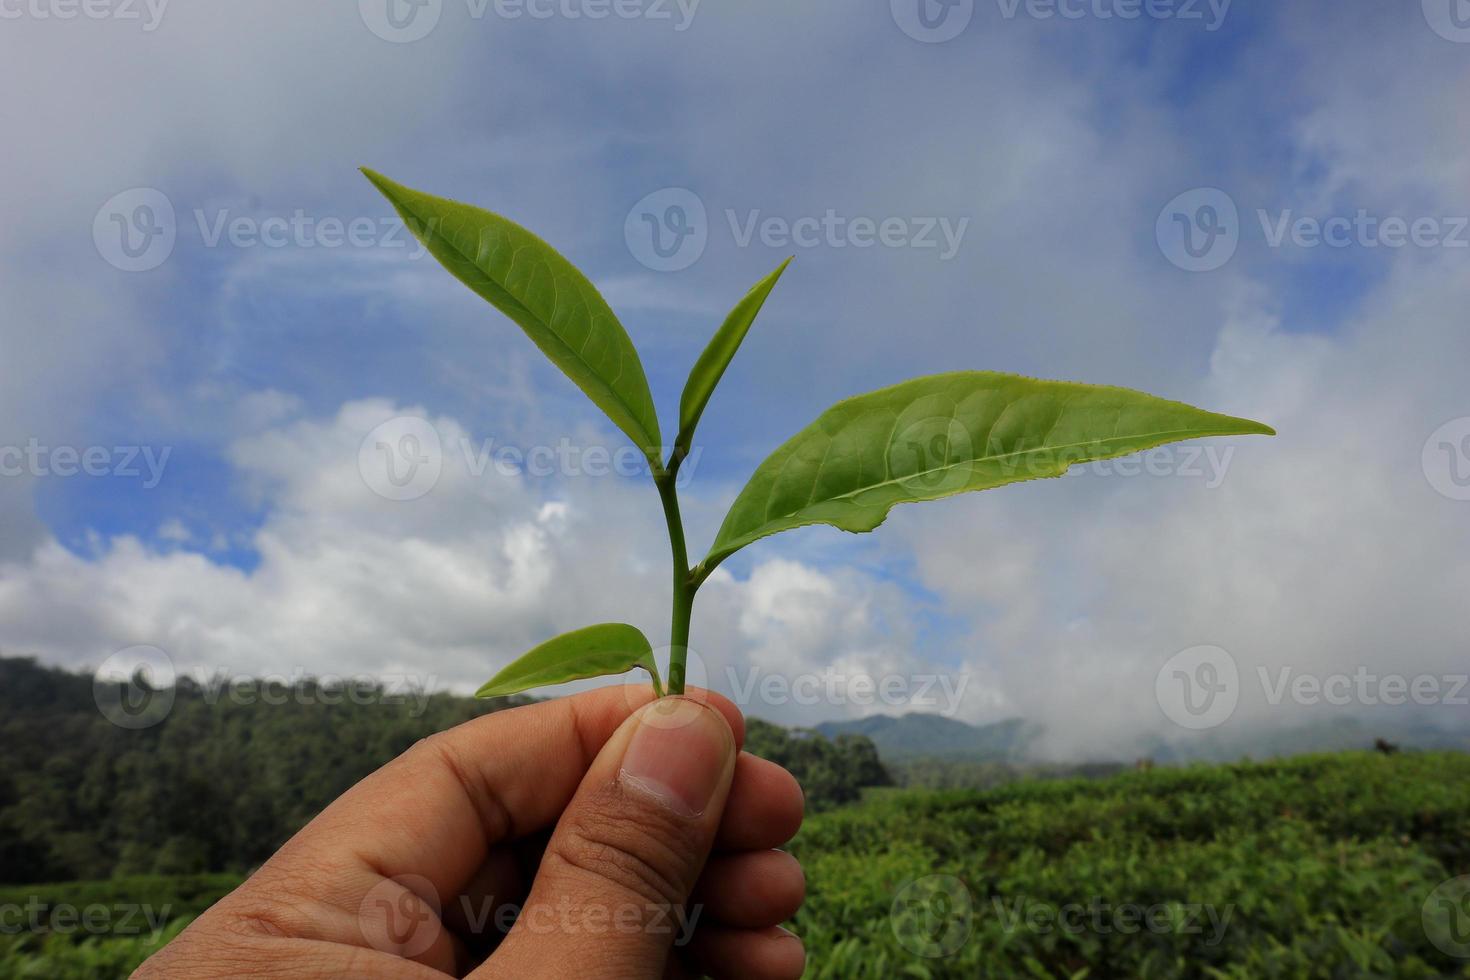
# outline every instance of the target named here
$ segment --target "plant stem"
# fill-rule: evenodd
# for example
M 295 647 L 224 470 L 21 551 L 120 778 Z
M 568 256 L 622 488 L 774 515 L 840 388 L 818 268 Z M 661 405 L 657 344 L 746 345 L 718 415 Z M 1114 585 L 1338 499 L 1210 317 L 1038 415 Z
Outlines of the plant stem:
M 675 484 L 679 458 L 676 454 L 668 468 L 655 479 L 664 510 L 673 558 L 673 584 L 670 653 L 667 681 L 667 693 L 671 695 L 683 694 L 685 687 L 685 675 L 693 601 L 698 587 L 694 581 L 688 563 L 687 551 Z

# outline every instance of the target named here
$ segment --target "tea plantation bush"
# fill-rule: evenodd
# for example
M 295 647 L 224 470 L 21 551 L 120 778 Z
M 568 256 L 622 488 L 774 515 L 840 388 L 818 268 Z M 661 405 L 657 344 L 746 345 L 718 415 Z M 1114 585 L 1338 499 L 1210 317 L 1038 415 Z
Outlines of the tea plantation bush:
M 1353 753 L 1278 762 L 1135 772 L 1100 781 L 1022 783 L 983 793 L 892 793 L 811 819 L 793 848 L 809 872 L 809 898 L 795 925 L 809 945 L 812 977 L 1196 977 L 1207 978 L 1470 977 L 1470 960 L 1441 953 L 1427 935 L 1422 910 L 1437 885 L 1470 871 L 1470 756 L 1442 753 L 1388 757 Z M 1470 905 L 1458 911 L 1460 936 L 1470 930 Z
M 172 876 L 140 876 L 101 881 L 0 887 L 0 977 L 46 980 L 91 980 L 95 978 L 124 977 L 201 913 L 240 883 L 239 875 Z
M 874 791 L 863 803 L 813 815 L 792 847 L 808 869 L 809 899 L 793 925 L 808 943 L 810 977 L 1123 978 L 1392 978 L 1470 977 L 1470 959 L 1443 953 L 1429 938 L 1451 925 L 1470 939 L 1470 904 L 1435 904 L 1425 920 L 1426 899 L 1445 880 L 1470 873 L 1470 756 L 1445 752 L 1386 756 L 1352 753 L 1267 763 L 1130 772 L 1104 780 L 1017 783 L 986 792 Z M 0 977 L 122 977 L 234 879 L 224 877 L 127 879 L 60 886 L 19 886 L 0 891 L 0 907 L 37 894 L 54 903 L 174 902 L 176 911 L 161 936 L 0 935 Z

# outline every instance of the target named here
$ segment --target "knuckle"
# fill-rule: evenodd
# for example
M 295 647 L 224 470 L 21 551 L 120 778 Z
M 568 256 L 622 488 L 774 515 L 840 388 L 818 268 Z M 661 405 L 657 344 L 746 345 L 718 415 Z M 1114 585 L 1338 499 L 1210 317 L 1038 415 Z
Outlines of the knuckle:
M 265 865 L 242 886 L 206 914 L 214 917 L 222 933 L 242 938 L 303 938 L 310 939 L 323 938 L 320 927 L 323 898 L 314 894 L 314 883 L 329 880 L 332 870 L 316 862 L 304 859 L 299 862 Z

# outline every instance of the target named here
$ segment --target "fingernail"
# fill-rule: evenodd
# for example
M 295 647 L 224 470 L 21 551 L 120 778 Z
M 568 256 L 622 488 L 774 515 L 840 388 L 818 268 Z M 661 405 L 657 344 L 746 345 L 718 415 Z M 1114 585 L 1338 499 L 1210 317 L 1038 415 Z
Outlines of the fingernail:
M 733 740 L 727 724 L 714 710 L 686 698 L 670 697 L 653 702 L 640 716 L 639 725 L 624 755 L 619 777 L 625 787 L 687 818 L 697 817 L 705 812 L 724 777 L 728 761 L 733 752 Z

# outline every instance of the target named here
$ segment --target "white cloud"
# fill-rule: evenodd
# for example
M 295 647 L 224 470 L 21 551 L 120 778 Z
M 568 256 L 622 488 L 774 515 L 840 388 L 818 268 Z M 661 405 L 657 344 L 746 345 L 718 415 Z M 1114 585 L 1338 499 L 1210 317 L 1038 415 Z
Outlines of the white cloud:
M 160 550 L 127 535 L 99 543 L 96 555 L 76 555 L 50 540 L 24 560 L 0 565 L 0 642 L 8 652 L 37 653 L 49 662 L 96 666 L 116 651 L 141 644 L 161 648 L 188 674 L 249 673 L 410 675 L 434 686 L 471 690 L 516 656 L 559 631 L 600 621 L 631 621 L 661 645 L 667 629 L 668 575 L 657 497 L 643 481 L 612 476 L 539 480 L 477 469 L 480 439 L 448 417 L 433 420 L 443 451 L 443 472 L 433 490 L 417 500 L 393 501 L 377 496 L 359 468 L 359 446 L 380 423 L 399 416 L 425 417 L 424 409 L 372 399 L 348 404 L 332 417 L 285 421 L 237 441 L 230 453 L 242 479 L 254 487 L 269 516 L 252 540 L 260 563 L 249 573 L 175 546 L 192 536 L 181 520 L 169 519 L 160 532 L 168 547 Z M 745 582 L 721 571 L 701 596 L 696 642 L 711 681 L 726 689 L 724 669 L 820 672 L 838 655 L 843 674 L 897 672 L 910 660 L 909 648 L 894 635 L 882 636 L 872 610 L 903 616 L 893 591 L 852 573 L 834 576 L 779 558 L 759 565 Z M 751 714 L 810 723 L 833 715 L 830 705 L 749 704 Z
M 1154 695 L 1155 673 L 1170 655 L 1200 644 L 1220 645 L 1238 661 L 1243 679 L 1240 703 L 1226 730 L 1234 735 L 1302 721 L 1301 704 L 1270 704 L 1259 669 L 1274 677 L 1282 667 L 1321 678 L 1343 673 L 1449 677 L 1465 673 L 1465 646 L 1457 599 L 1470 586 L 1470 541 L 1463 504 L 1436 493 L 1422 469 L 1420 447 L 1450 411 L 1470 415 L 1470 401 L 1453 408 L 1456 374 L 1470 352 L 1460 321 L 1470 290 L 1442 267 L 1406 269 L 1385 288 L 1375 311 L 1336 340 L 1285 334 L 1264 315 L 1224 325 L 1204 390 L 1274 422 L 1282 434 L 1274 440 L 1240 440 L 1226 478 L 1217 489 L 1177 478 L 1083 478 L 1009 490 L 938 513 L 906 515 L 925 581 L 955 605 L 985 611 L 971 636 L 971 666 L 999 674 L 999 688 L 1022 715 L 1047 725 L 1052 736 L 1042 751 L 1065 755 L 1129 753 L 1153 736 L 1186 737 L 1161 712 Z M 1434 718 L 1447 722 L 1464 708 L 1440 704 Z M 1427 363 L 1424 349 L 1456 352 Z M 994 717 L 980 706 L 971 706 L 970 717 Z
M 913 373 L 970 365 L 1134 385 L 1277 424 L 1279 439 L 1240 441 L 1218 488 L 1183 479 L 1077 477 L 899 512 L 871 543 L 813 530 L 791 544 L 760 544 L 745 579 L 721 571 L 701 595 L 694 639 L 719 687 L 725 670 L 874 676 L 924 673 L 965 659 L 971 674 L 961 713 L 975 721 L 1022 713 L 1051 726 L 1053 752 L 1088 752 L 1170 730 L 1152 699 L 1152 674 L 1168 655 L 1199 642 L 1225 645 L 1243 665 L 1451 670 L 1464 646 L 1456 622 L 1467 579 L 1465 505 L 1433 494 L 1418 466 L 1422 441 L 1444 420 L 1470 414 L 1462 374 L 1470 355 L 1463 253 L 1384 252 L 1328 281 L 1292 278 L 1312 256 L 1246 249 L 1220 272 L 1189 277 L 1166 263 L 1151 238 L 1156 209 L 1186 187 L 1221 181 L 1251 211 L 1285 203 L 1305 213 L 1466 214 L 1470 157 L 1454 121 L 1470 64 L 1408 9 L 1362 3 L 1336 13 L 1280 4 L 1261 29 L 1236 36 L 1235 71 L 1201 74 L 1197 91 L 1171 91 L 1191 50 L 1160 36 L 1143 51 L 1123 25 L 980 21 L 951 45 L 920 45 L 900 35 L 880 5 L 860 16 L 841 3 L 704 8 L 688 33 L 641 24 L 449 22 L 419 46 L 379 42 L 353 7 L 261 0 L 226 12 L 174 3 L 157 33 L 139 37 L 111 24 L 9 23 L 0 40 L 0 85 L 29 95 L 0 104 L 8 145 L 0 233 L 0 446 L 38 435 L 57 443 L 140 423 L 223 450 L 266 513 L 250 574 L 171 545 L 208 532 L 210 555 L 229 544 L 188 514 L 150 514 L 168 548 L 122 535 L 83 557 L 60 547 L 33 513 L 31 479 L 0 482 L 0 643 L 62 663 L 95 663 L 123 645 L 156 643 L 184 663 L 252 670 L 405 671 L 466 687 L 549 634 L 599 619 L 631 620 L 657 640 L 666 631 L 668 574 L 657 502 L 637 481 L 475 478 L 455 454 L 432 495 L 401 505 L 371 495 L 356 468 L 360 440 L 377 421 L 402 411 L 433 417 L 443 438 L 527 445 L 561 430 L 576 391 L 539 387 L 506 323 L 489 340 L 482 310 L 432 266 L 373 254 L 352 265 L 319 254 L 243 252 L 127 278 L 100 261 L 89 235 L 97 206 L 123 188 L 164 184 L 182 207 L 347 214 L 371 198 L 350 167 L 368 162 L 513 214 L 586 263 L 628 318 L 664 397 L 721 312 L 782 255 L 730 243 L 724 209 L 795 219 L 806 215 L 971 217 L 964 249 L 950 264 L 924 253 L 821 249 L 802 254 L 735 365 L 704 427 L 749 463 L 837 396 Z M 312 349 L 267 303 L 296 292 L 349 296 L 411 338 L 437 391 L 472 392 L 473 413 L 361 378 L 359 325 L 332 309 L 309 325 L 336 342 Z M 686 274 L 650 278 L 622 247 L 622 220 L 633 200 L 674 183 L 696 188 L 717 224 L 707 255 Z M 1315 291 L 1354 312 L 1323 335 L 1280 321 Z M 712 530 L 731 487 L 697 484 L 687 506 L 695 541 Z M 909 563 L 955 623 L 937 628 L 908 588 Z M 756 712 L 804 722 L 865 709 L 829 703 Z M 280 350 L 261 378 L 237 366 L 246 353 Z M 891 559 L 897 580 L 844 560 L 877 553 Z M 1283 715 L 1245 701 L 1239 723 L 1268 724 Z M 650 331 L 646 318 L 705 332 Z

